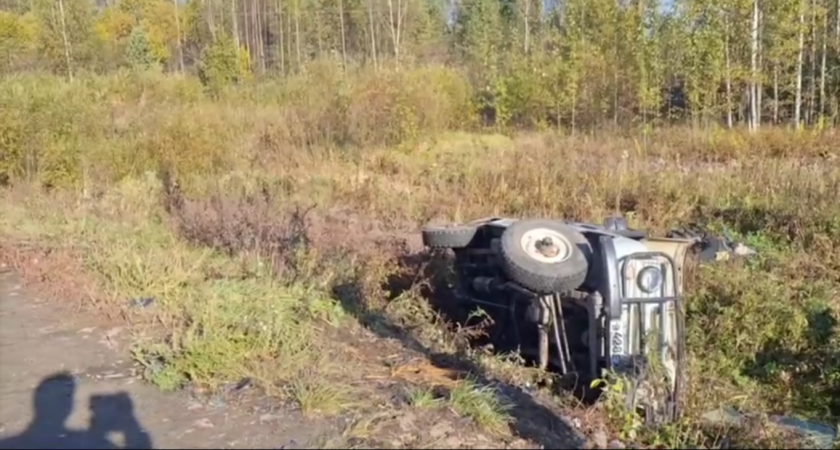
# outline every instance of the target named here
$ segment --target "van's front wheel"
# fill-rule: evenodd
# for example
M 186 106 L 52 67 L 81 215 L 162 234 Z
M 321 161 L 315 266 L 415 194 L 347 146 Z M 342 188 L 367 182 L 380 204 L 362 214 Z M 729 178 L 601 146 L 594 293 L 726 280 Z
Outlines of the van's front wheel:
M 587 256 L 590 251 L 589 243 L 583 234 L 571 227 L 561 222 L 550 220 L 521 220 L 510 225 L 502 234 L 500 248 L 504 273 L 510 280 L 536 293 L 547 294 L 574 290 L 581 286 L 586 278 L 589 266 Z

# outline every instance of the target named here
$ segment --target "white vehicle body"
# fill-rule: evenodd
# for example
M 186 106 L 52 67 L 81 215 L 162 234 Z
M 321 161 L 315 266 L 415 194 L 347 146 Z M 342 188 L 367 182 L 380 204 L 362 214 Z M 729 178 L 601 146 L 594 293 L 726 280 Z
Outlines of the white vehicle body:
M 554 332 L 556 353 L 561 354 L 561 340 L 565 339 L 568 354 L 568 337 L 561 338 L 553 324 L 566 322 L 561 311 L 570 301 L 586 309 L 589 322 L 584 333 L 589 355 L 586 373 L 592 378 L 601 378 L 610 370 L 639 380 L 633 391 L 633 403 L 644 403 L 647 407 L 675 411 L 683 389 L 682 371 L 685 340 L 681 305 L 683 273 L 687 251 L 696 242 L 688 239 L 651 238 L 642 232 L 568 221 L 531 220 L 517 226 L 516 239 L 511 238 L 508 229 L 522 220 L 509 218 L 489 218 L 475 221 L 467 225 L 480 228 L 479 236 L 470 244 L 455 251 L 467 260 L 474 255 L 498 255 L 504 252 L 503 246 L 522 246 L 518 257 L 538 266 L 535 270 L 550 278 L 554 267 L 563 272 L 565 259 L 573 250 L 586 255 L 575 262 L 584 267 L 586 280 L 579 286 L 573 282 L 575 292 L 551 292 L 530 290 L 534 299 L 528 315 L 532 322 L 539 322 L 539 358 L 541 366 L 546 367 L 549 358 L 550 334 Z M 529 290 L 509 276 L 492 275 L 492 269 L 489 275 L 467 275 L 480 292 L 495 292 L 496 298 L 504 297 L 500 292 L 522 291 L 527 298 Z M 649 371 L 654 362 L 664 370 L 669 400 L 662 400 L 654 391 L 660 390 L 638 371 Z M 549 255 L 534 253 L 534 238 L 530 234 L 544 233 L 553 252 Z

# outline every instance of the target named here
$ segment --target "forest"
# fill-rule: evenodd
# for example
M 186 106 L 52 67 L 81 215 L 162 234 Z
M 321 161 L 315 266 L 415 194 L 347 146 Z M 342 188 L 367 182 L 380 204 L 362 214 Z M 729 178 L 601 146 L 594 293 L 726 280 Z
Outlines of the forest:
M 676 122 L 754 129 L 777 125 L 818 128 L 837 125 L 840 114 L 840 3 L 830 0 L 572 0 L 556 1 L 512 0 L 150 0 L 3 0 L 0 5 L 0 73 L 49 71 L 71 79 L 87 73 L 106 73 L 125 68 L 195 74 L 213 88 L 267 78 L 281 79 L 313 69 L 311 65 L 327 61 L 344 74 L 367 70 L 411 70 L 432 66 L 448 67 L 467 82 L 474 112 L 485 125 L 526 128 L 559 127 L 569 131 L 608 126 L 626 129 L 664 126 Z
M 840 145 L 840 0 L 0 0 L 0 264 L 14 268 L 25 284 L 71 316 L 99 317 L 131 330 L 131 358 L 146 381 L 162 389 L 229 395 L 245 380 L 306 417 L 306 426 L 323 433 L 311 448 L 576 448 L 565 431 L 570 421 L 600 449 L 616 440 L 640 448 L 800 448 L 801 440 L 772 424 L 783 415 L 833 424 L 840 415 Z M 685 281 L 688 396 L 681 422 L 652 427 L 613 394 L 589 408 L 557 389 L 551 375 L 473 343 L 492 326 L 476 310 L 466 322 L 449 317 L 434 303 L 445 298 L 448 269 L 419 243 L 421 225 L 496 216 L 553 218 L 600 223 L 610 215 L 623 215 L 631 226 L 660 236 L 682 227 L 746 244 L 757 256 L 688 268 Z M 724 408 L 751 412 L 743 427 L 708 423 L 707 414 Z M 346 426 L 318 428 L 325 418 L 340 418 Z

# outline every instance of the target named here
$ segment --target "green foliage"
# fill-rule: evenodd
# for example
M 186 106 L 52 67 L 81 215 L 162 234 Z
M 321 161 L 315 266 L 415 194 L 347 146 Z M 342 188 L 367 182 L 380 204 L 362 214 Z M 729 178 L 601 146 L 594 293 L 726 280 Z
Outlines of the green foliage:
M 352 96 L 346 119 L 349 127 L 347 131 L 349 141 L 362 145 L 392 145 L 415 141 L 429 135 L 438 135 L 446 131 L 469 125 L 472 119 L 470 115 L 472 94 L 469 85 L 459 73 L 440 67 L 433 67 L 407 72 L 368 72 L 366 77 L 353 87 Z
M 226 35 L 222 35 L 211 45 L 206 48 L 202 53 L 199 65 L 199 77 L 204 85 L 212 92 L 218 92 L 226 86 L 238 83 L 245 78 L 247 67 L 243 63 L 241 54 L 230 37 Z
M 799 2 L 772 0 L 759 2 L 761 20 L 758 41 L 752 42 L 752 0 L 634 0 L 623 2 L 604 0 L 568 0 L 550 9 L 534 0 L 466 0 L 454 6 L 440 0 L 405 0 L 385 8 L 360 0 L 327 0 L 243 3 L 218 0 L 175 2 L 164 0 L 123 0 L 94 11 L 89 1 L 19 1 L 0 17 L 0 70 L 47 69 L 70 77 L 79 70 L 110 71 L 121 65 L 130 51 L 145 67 L 149 51 L 164 68 L 197 73 L 210 92 L 218 93 L 253 76 L 291 75 L 305 73 L 320 61 L 333 60 L 339 76 L 348 70 L 449 65 L 462 71 L 470 81 L 474 105 L 496 127 L 598 129 L 606 124 L 644 132 L 676 120 L 690 120 L 697 125 L 745 121 L 750 84 L 761 83 L 763 96 L 756 106 L 776 123 L 790 121 L 797 107 L 808 125 L 821 130 L 834 125 L 840 115 L 840 42 L 836 38 L 836 5 L 830 0 Z M 145 32 L 145 40 L 131 34 L 139 27 Z
M 66 1 L 58 2 L 51 0 L 34 0 L 33 5 L 33 11 L 38 22 L 40 30 L 37 52 L 44 57 L 49 68 L 55 72 L 70 76 L 83 66 L 95 62 L 96 56 L 93 35 L 94 12 L 92 2 Z
M 11 71 L 21 59 L 29 55 L 34 48 L 35 40 L 37 36 L 37 24 L 33 19 L 32 14 L 18 15 L 8 13 L 4 11 L 0 11 L 0 73 L 5 73 Z
M 463 4 L 463 8 L 459 13 L 456 25 L 456 30 L 461 49 L 467 59 L 476 65 L 487 76 L 492 77 L 493 73 L 498 70 L 503 46 L 503 20 L 500 3 L 492 0 L 471 0 Z
M 553 83 L 546 72 L 543 64 L 534 64 L 534 60 L 519 59 L 508 75 L 502 81 L 504 87 L 500 91 L 497 113 L 502 120 L 497 121 L 500 125 L 509 124 L 527 128 L 538 128 L 545 125 L 545 121 L 552 116 L 552 96 L 549 87 Z
M 259 158 L 287 147 L 302 148 L 306 146 L 356 148 L 371 146 L 413 144 L 449 131 L 471 127 L 475 122 L 470 84 L 461 73 L 441 66 L 412 70 L 363 70 L 340 77 L 334 62 L 325 62 L 308 73 L 277 82 L 220 86 L 208 96 L 194 78 L 166 76 L 155 72 L 120 72 L 115 75 L 80 77 L 71 85 L 53 77 L 12 77 L 0 82 L 0 103 L 10 107 L 0 109 L 0 180 L 32 180 L 48 186 L 73 186 L 117 180 L 125 176 L 156 169 L 162 162 L 193 174 L 215 173 L 235 165 L 229 149 L 239 147 Z M 156 106 L 142 115 L 133 106 L 148 103 Z M 252 132 L 259 129 L 262 136 L 255 142 Z M 223 102 L 212 101 L 220 95 Z
M 695 361 L 697 373 L 705 374 L 699 383 L 713 383 L 724 396 L 740 391 L 774 409 L 799 412 L 815 418 L 840 411 L 840 403 L 826 393 L 840 391 L 840 359 L 836 350 L 838 342 L 834 335 L 837 315 L 836 306 L 831 303 L 831 284 L 825 280 L 817 280 L 811 285 L 803 283 L 797 270 L 798 261 L 785 261 L 791 256 L 776 249 L 754 267 L 733 269 L 730 265 L 703 271 L 702 285 L 690 304 L 691 347 L 700 349 L 703 356 Z M 725 402 L 732 400 L 722 397 L 714 400 Z
M 0 109 L 0 178 L 38 180 L 47 186 L 62 186 L 73 185 L 81 180 L 87 156 L 94 156 L 101 148 L 90 147 L 92 143 L 100 142 L 107 120 L 107 114 L 102 105 L 95 102 L 91 91 L 71 84 L 61 83 L 50 77 L 38 78 L 24 77 L 11 79 L 2 83 L 0 90 L 0 104 L 8 106 Z
M 46 187 L 85 190 L 132 178 L 165 165 L 199 188 L 233 173 L 254 173 L 270 164 L 282 194 L 354 205 L 366 215 L 411 220 L 445 215 L 496 212 L 599 219 L 617 208 L 632 208 L 642 223 L 661 229 L 691 218 L 698 206 L 736 209 L 736 217 L 722 217 L 714 225 L 737 230 L 763 255 L 756 263 L 728 263 L 701 271 L 688 304 L 693 385 L 703 387 L 697 407 L 738 404 L 795 411 L 824 418 L 840 414 L 840 338 L 833 335 L 840 267 L 836 172 L 811 174 L 798 165 L 837 154 L 836 137 L 828 136 L 840 117 L 840 42 L 835 33 L 836 1 L 761 1 L 760 40 L 751 41 L 753 0 L 565 0 L 557 11 L 533 0 L 467 0 L 458 2 L 454 26 L 449 29 L 447 1 L 404 0 L 387 5 L 362 0 L 226 1 L 120 0 L 95 11 L 90 1 L 31 0 L 0 13 L 0 184 L 28 181 Z M 153 374 L 160 385 L 179 386 L 187 375 L 212 380 L 231 358 L 262 349 L 250 341 L 206 340 L 191 336 L 180 350 L 163 355 L 173 371 Z M 689 119 L 696 125 L 715 125 L 731 113 L 736 124 L 745 120 L 748 86 L 761 82 L 763 120 L 789 121 L 798 106 L 813 131 L 792 135 L 777 127 L 753 135 L 711 128 L 701 134 L 666 129 L 667 122 Z M 255 298 L 271 307 L 275 288 L 220 283 L 182 298 L 197 304 L 216 297 L 207 318 L 237 297 L 246 307 L 212 319 L 219 329 L 230 329 Z M 562 139 L 548 133 L 516 140 L 465 134 L 482 122 L 507 133 L 546 128 L 603 134 L 606 126 L 644 132 L 644 139 Z M 461 397 L 462 413 L 493 423 L 492 409 L 468 396 Z M 615 161 L 619 154 L 626 163 L 603 168 L 591 161 Z M 159 65 L 178 76 L 144 70 Z M 636 415 L 625 420 L 637 433 Z M 433 152 L 442 141 L 451 149 Z M 708 161 L 732 163 L 722 169 Z M 54 76 L 32 75 L 47 70 Z
M 158 64 L 155 57 L 154 53 L 146 32 L 141 27 L 135 27 L 130 34 L 126 47 L 126 61 L 130 67 L 140 70 L 147 70 Z
M 278 79 L 228 85 L 211 96 L 195 77 L 123 70 L 106 76 L 78 75 L 72 83 L 59 76 L 9 76 L 0 81 L 0 135 L 0 179 L 1 183 L 27 181 L 49 187 L 102 194 L 110 203 L 85 203 L 85 218 L 120 209 L 153 210 L 157 193 L 141 189 L 127 201 L 128 190 L 116 189 L 164 166 L 173 169 L 186 192 L 197 195 L 216 188 L 223 195 L 217 209 L 195 210 L 196 220 L 220 224 L 206 234 L 207 243 L 222 235 L 251 243 L 249 236 L 223 227 L 244 223 L 262 230 L 259 221 L 242 220 L 241 209 L 273 222 L 273 211 L 253 206 L 266 187 L 278 193 L 278 208 L 302 200 L 332 208 L 339 205 L 380 223 L 414 223 L 453 214 L 468 217 L 491 213 L 599 219 L 619 208 L 633 210 L 632 222 L 660 232 L 677 224 L 713 218 L 712 227 L 735 231 L 762 254 L 756 261 L 723 263 L 699 270 L 687 287 L 690 336 L 692 407 L 701 412 L 723 405 L 770 406 L 825 418 L 840 412 L 840 341 L 834 334 L 840 261 L 835 243 L 840 240 L 840 212 L 836 200 L 840 166 L 829 158 L 817 159 L 837 147 L 835 137 L 821 133 L 792 133 L 776 129 L 750 134 L 734 131 L 653 130 L 648 149 L 621 135 L 567 138 L 550 133 L 506 137 L 458 133 L 477 121 L 474 87 L 465 71 L 443 65 L 344 69 L 340 61 L 325 58 L 303 72 Z M 241 338 L 236 322 L 242 313 L 276 304 L 278 288 L 215 280 L 208 290 L 198 289 L 176 276 L 183 262 L 171 258 L 172 242 L 151 244 L 155 238 L 141 235 L 134 243 L 118 239 L 96 252 L 97 271 L 120 274 L 108 292 L 129 292 L 152 286 L 156 298 L 184 305 L 192 324 L 214 325 Z M 556 103 L 585 98 L 591 94 L 559 90 L 554 77 L 575 81 L 575 67 L 594 67 L 597 62 L 582 57 L 555 60 L 524 54 L 491 86 L 505 125 L 544 126 L 534 119 L 553 113 Z M 193 376 L 212 384 L 234 378 L 233 369 L 254 361 L 243 353 L 279 348 L 277 341 L 205 339 L 199 333 L 160 351 L 149 349 L 137 358 L 165 362 L 166 370 L 150 368 L 150 380 L 172 389 Z M 346 245 L 388 259 L 387 268 L 369 271 L 353 253 L 341 266 L 359 268 L 379 290 L 392 265 L 389 255 L 370 245 L 377 237 L 361 233 L 348 235 L 364 242 Z M 452 397 L 462 413 L 490 425 L 503 423 L 496 404 L 461 394 Z M 232 179 L 247 186 L 241 205 L 219 218 L 231 196 Z M 623 416 L 628 435 L 645 436 L 634 415 Z M 577 43 L 556 50 L 585 54 L 589 44 Z M 418 310 L 417 303 L 404 304 L 389 302 L 389 310 Z M 314 265 L 295 267 L 295 271 L 333 274 Z M 196 261 L 196 246 L 184 246 L 185 261 Z M 678 448 L 683 434 L 659 436 Z M 300 305 L 305 293 L 291 295 L 289 304 Z M 335 307 L 331 302 L 317 302 L 317 309 Z M 166 254 L 170 265 L 157 264 Z M 331 249 L 321 254 L 334 261 Z
M 144 30 L 152 52 L 158 61 L 165 61 L 171 57 L 171 48 L 178 44 L 177 25 L 175 19 L 173 2 L 165 0 L 121 0 L 115 4 L 110 23 L 113 31 L 118 35 L 113 37 L 119 40 L 122 31 L 119 26 L 123 27 L 129 24 L 134 28 L 140 27 Z M 112 27 L 117 24 L 116 30 Z M 106 16 L 103 13 L 100 17 Z

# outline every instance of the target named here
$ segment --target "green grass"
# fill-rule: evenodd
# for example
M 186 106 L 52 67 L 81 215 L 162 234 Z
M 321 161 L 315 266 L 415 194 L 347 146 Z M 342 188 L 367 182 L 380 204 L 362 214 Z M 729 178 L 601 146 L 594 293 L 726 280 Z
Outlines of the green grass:
M 193 246 L 177 238 L 156 215 L 160 211 L 152 208 L 144 218 L 135 208 L 155 187 L 138 191 L 138 196 L 131 198 L 135 183 L 129 183 L 128 191 L 119 196 L 127 209 L 115 208 L 107 212 L 63 207 L 52 198 L 29 197 L 24 208 L 14 201 L 5 202 L 0 212 L 2 233 L 47 247 L 66 248 L 79 253 L 84 268 L 95 280 L 100 289 L 94 297 L 100 307 L 119 311 L 141 331 L 132 355 L 144 366 L 148 380 L 166 390 L 182 388 L 187 384 L 213 389 L 248 377 L 297 402 L 303 410 L 340 411 L 351 402 L 347 388 L 334 380 L 328 381 L 334 365 L 323 345 L 325 330 L 339 326 L 347 314 L 329 294 L 306 283 L 291 284 L 278 280 L 255 261 L 237 260 L 212 249 Z M 153 299 L 148 306 L 136 306 L 135 299 Z M 99 206 L 106 209 L 109 203 L 105 200 Z M 290 386 L 278 390 L 273 386 Z
M 0 136 L 6 137 L 1 170 L 15 169 L 0 209 L 0 237 L 16 248 L 37 246 L 73 254 L 96 289 L 75 295 L 84 303 L 128 320 L 137 336 L 134 353 L 152 383 L 169 390 L 189 385 L 211 390 L 249 378 L 271 394 L 295 403 L 312 416 L 366 411 L 383 403 L 374 381 L 387 378 L 391 356 L 409 351 L 383 336 L 397 328 L 430 351 L 468 360 L 483 377 L 516 385 L 547 377 L 519 367 L 516 357 L 489 356 L 466 347 L 465 337 L 476 330 L 448 326 L 421 294 L 425 279 L 400 261 L 419 252 L 417 227 L 426 221 L 468 219 L 491 215 L 561 217 L 598 221 L 608 214 L 623 213 L 633 225 L 662 233 L 672 227 L 697 223 L 711 231 L 731 234 L 760 252 L 755 260 L 721 262 L 694 270 L 687 283 L 690 395 L 685 423 L 658 430 L 640 430 L 626 411 L 610 410 L 603 415 L 617 437 L 630 423 L 639 442 L 713 446 L 722 432 L 701 426 L 700 415 L 721 406 L 738 406 L 768 414 L 788 413 L 834 423 L 840 412 L 840 338 L 836 335 L 840 279 L 840 163 L 836 158 L 836 136 L 818 132 L 657 129 L 644 142 L 624 136 L 569 137 L 550 132 L 505 136 L 435 128 L 395 145 L 339 146 L 325 138 L 304 146 L 301 135 L 319 136 L 313 122 L 279 121 L 301 107 L 243 95 L 215 101 L 191 90 L 189 81 L 162 77 L 145 80 L 146 100 L 122 80 L 102 76 L 72 88 L 52 80 L 21 77 L 0 81 L 0 95 L 21 108 L 0 111 Z M 419 411 L 454 411 L 486 431 L 514 430 L 517 411 L 491 389 L 464 380 L 441 396 L 430 396 L 434 380 L 418 381 L 407 402 Z M 170 173 L 180 189 L 180 197 L 164 188 L 162 173 Z M 134 307 L 131 298 L 154 298 L 152 307 Z M 34 154 L 41 163 L 35 171 L 21 171 Z M 372 131 L 387 124 L 371 122 L 353 132 Z M 311 211 L 300 221 L 296 210 Z M 90 102 L 95 93 L 108 101 Z
M 477 385 L 470 381 L 462 381 L 449 394 L 450 405 L 459 415 L 470 418 L 484 429 L 498 432 L 503 431 L 511 419 L 509 415 L 510 405 L 490 387 Z

